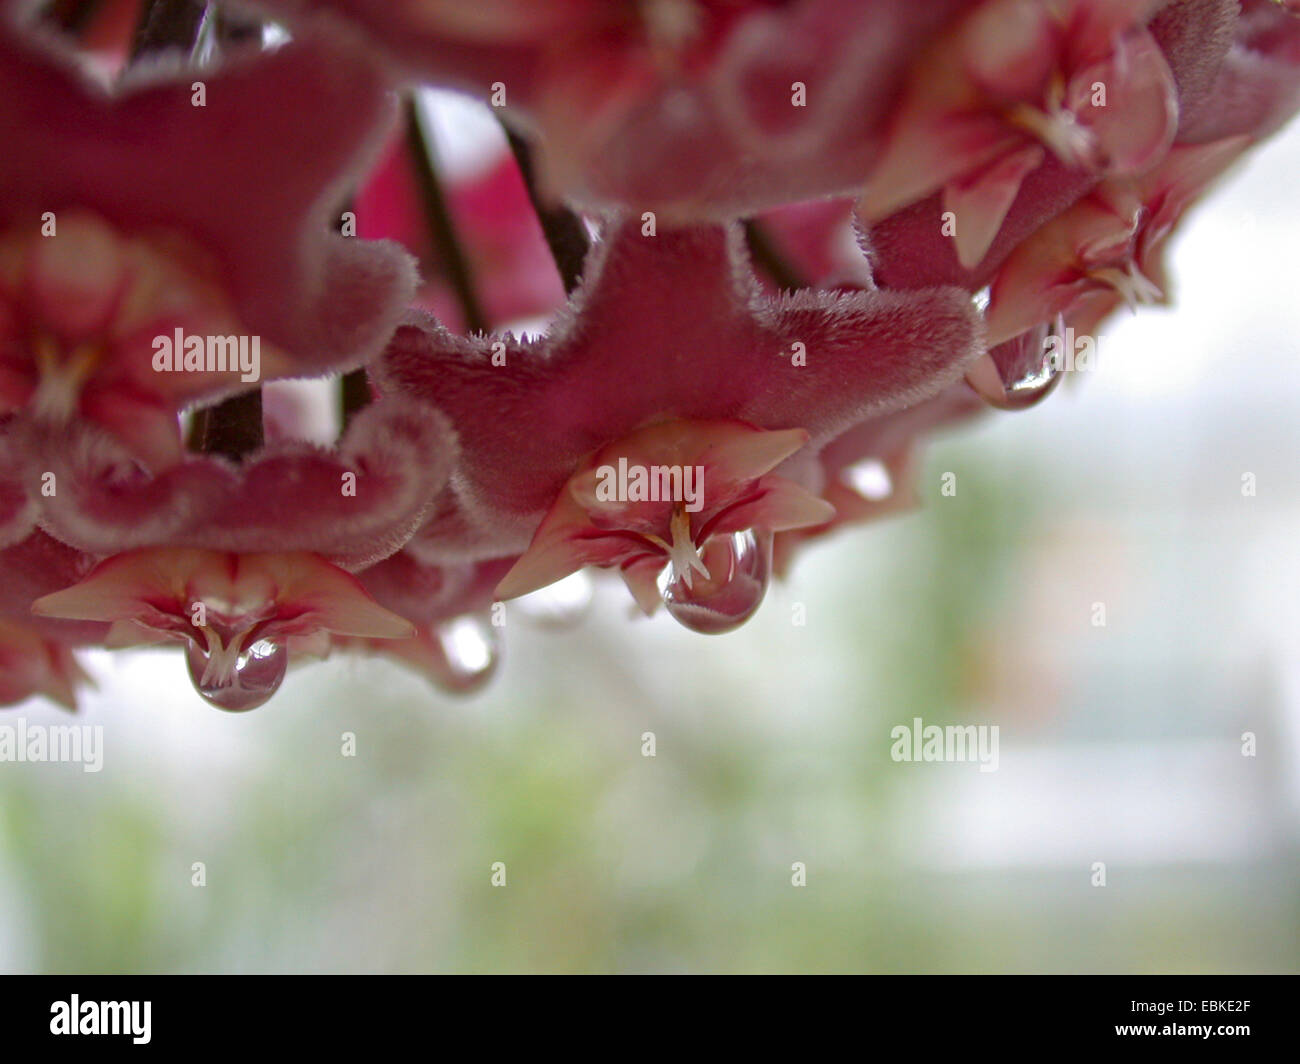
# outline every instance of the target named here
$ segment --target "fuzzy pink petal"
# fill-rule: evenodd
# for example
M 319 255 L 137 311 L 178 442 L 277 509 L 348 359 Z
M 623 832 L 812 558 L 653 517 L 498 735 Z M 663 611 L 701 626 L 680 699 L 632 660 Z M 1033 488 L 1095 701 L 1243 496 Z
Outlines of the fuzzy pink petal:
M 422 80 L 459 88 L 487 102 L 496 83 L 506 87 L 506 115 L 523 128 L 541 132 L 539 166 L 544 186 L 593 211 L 624 205 L 657 211 L 665 220 L 717 220 L 795 200 L 853 193 L 871 163 L 909 60 L 965 0 L 807 0 L 791 5 L 752 0 L 676 8 L 663 4 L 593 5 L 591 19 L 569 22 L 568 31 L 543 37 L 500 32 L 469 40 L 451 24 L 415 19 L 410 6 L 396 7 L 387 0 L 325 0 L 312 6 L 293 0 L 264 0 L 263 6 L 311 25 L 307 11 L 324 7 L 345 16 L 402 70 Z M 678 39 L 658 21 L 675 10 L 695 16 L 698 29 Z M 792 84 L 806 86 L 806 106 L 792 105 Z
M 330 451 L 291 441 L 267 446 L 235 467 L 220 457 L 192 455 L 155 476 L 137 468 L 105 438 L 86 428 L 52 438 L 29 432 L 28 449 L 40 456 L 29 464 L 30 490 L 36 496 L 44 473 L 54 472 L 59 491 L 43 501 L 42 521 L 48 530 L 83 550 L 104 554 L 161 544 L 230 551 L 312 551 L 347 569 L 363 568 L 398 550 L 414 532 L 451 470 L 456 447 L 444 420 L 437 412 L 398 396 L 365 407 L 354 419 L 338 448 Z
M 969 301 L 961 292 L 940 290 L 905 293 L 802 291 L 772 299 L 762 296 L 748 267 L 738 229 L 707 227 L 666 230 L 643 238 L 638 221 L 615 224 L 593 252 L 571 307 L 545 339 L 527 344 L 508 338 L 463 339 L 418 320 L 400 330 L 376 372 L 380 389 L 411 392 L 449 415 L 461 443 L 462 458 L 453 482 L 454 497 L 438 518 L 450 536 L 458 523 L 480 558 L 522 551 L 541 517 L 585 456 L 645 424 L 671 419 L 741 421 L 762 429 L 805 429 L 815 444 L 858 420 L 923 399 L 959 377 L 965 363 L 979 352 L 978 323 Z M 506 365 L 493 365 L 494 344 Z
M 1257 138 L 1269 135 L 1300 109 L 1300 21 L 1269 0 L 1246 0 L 1231 39 L 1231 46 L 1210 89 L 1186 115 L 1179 132 L 1180 141 L 1190 143 L 1215 141 L 1247 132 Z
M 1053 155 L 1027 177 L 983 260 L 973 269 L 960 264 L 953 241 L 942 233 L 943 198 L 938 192 L 871 225 L 869 235 L 877 284 L 892 288 L 915 288 L 955 284 L 974 292 L 988 283 L 1008 254 L 1036 229 L 1071 206 L 1097 184 L 1098 176 L 1069 168 Z M 1180 96 L 1180 106 L 1207 112 L 1194 131 L 1184 123 L 1180 138 L 1195 133 L 1198 139 L 1217 139 L 1218 134 L 1211 116 L 1222 106 L 1241 113 L 1242 122 L 1256 121 L 1266 108 L 1270 114 L 1288 113 L 1283 84 L 1300 91 L 1300 77 L 1293 76 L 1299 68 L 1274 52 L 1274 38 L 1266 36 L 1239 65 L 1243 75 L 1231 83 L 1240 87 L 1241 105 L 1232 104 L 1233 92 L 1228 83 L 1212 88 L 1210 84 L 1231 44 L 1236 0 L 1172 0 L 1153 14 L 1149 29 L 1163 53 Z M 1126 1 L 1094 13 L 1096 33 L 1089 29 L 1088 52 L 1103 46 L 1099 57 L 1113 47 L 1113 26 L 1131 24 L 1140 10 Z M 1259 18 L 1284 20 L 1279 12 L 1266 12 Z M 1235 54 L 1246 49 L 1240 42 L 1232 47 Z

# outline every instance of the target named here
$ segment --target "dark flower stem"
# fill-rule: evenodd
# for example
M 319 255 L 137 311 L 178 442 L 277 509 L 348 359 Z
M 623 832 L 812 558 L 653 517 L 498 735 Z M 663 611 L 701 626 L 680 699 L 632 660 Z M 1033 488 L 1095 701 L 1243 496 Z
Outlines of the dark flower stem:
M 406 102 L 406 128 L 409 148 L 415 164 L 416 178 L 432 240 L 462 310 L 466 332 L 489 332 L 489 323 L 477 294 L 468 258 L 456 234 L 441 183 L 434 164 L 431 147 L 420 117 L 416 98 L 412 94 Z
M 372 396 L 366 370 L 363 366 L 343 374 L 339 381 L 338 395 L 342 429 L 346 430 L 356 414 L 371 402 Z M 350 196 L 342 202 L 339 217 L 355 212 L 354 198 Z
M 132 59 L 138 59 L 151 53 L 174 47 L 184 48 L 187 53 L 193 49 L 206 8 L 205 4 L 196 0 L 146 0 L 133 38 Z
M 798 270 L 785 258 L 759 223 L 752 219 L 747 219 L 743 224 L 746 243 L 751 257 L 755 265 L 764 271 L 780 289 L 793 290 L 809 286 L 807 280 L 801 276 Z
M 566 293 L 572 293 L 580 280 L 589 246 L 588 234 L 582 220 L 572 211 L 561 204 L 547 203 L 540 195 L 534 168 L 531 149 L 526 140 L 502 123 L 512 152 L 520 169 L 531 201 L 560 274 Z
M 340 383 L 340 394 L 343 428 L 346 429 L 356 414 L 370 404 L 372 397 L 368 377 L 364 367 L 343 374 Z
M 264 441 L 261 387 L 227 398 L 216 405 L 195 411 L 189 439 L 190 446 L 208 454 L 219 454 L 237 462 L 246 455 L 260 448 Z
M 250 41 L 261 41 L 263 26 L 260 21 L 241 18 L 219 8 L 215 13 L 215 28 L 218 39 L 224 44 L 243 43 Z
M 50 6 L 45 16 L 48 21 L 62 30 L 75 36 L 84 31 L 99 8 L 101 0 L 56 0 Z

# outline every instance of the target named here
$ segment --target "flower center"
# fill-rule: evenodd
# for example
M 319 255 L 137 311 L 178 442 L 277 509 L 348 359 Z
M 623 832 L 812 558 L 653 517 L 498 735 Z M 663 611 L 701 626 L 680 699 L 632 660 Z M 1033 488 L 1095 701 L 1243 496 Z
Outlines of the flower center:
M 1094 132 L 1079 122 L 1074 112 L 1065 106 L 1066 84 L 1059 71 L 1053 78 L 1042 108 L 1021 102 L 1010 108 L 1006 116 L 1008 121 L 1037 138 L 1066 164 L 1072 167 L 1096 171 L 1105 168 L 1101 150 Z
M 57 422 L 69 421 L 76 411 L 82 386 L 93 373 L 103 357 L 104 351 L 102 343 L 83 342 L 66 351 L 52 334 L 42 330 L 37 333 L 32 344 L 35 365 L 39 375 L 39 381 L 31 403 L 34 414 L 38 417 Z
M 1123 299 L 1130 309 L 1134 309 L 1138 306 L 1158 302 L 1163 296 L 1161 289 L 1152 280 L 1142 273 L 1136 262 L 1130 260 L 1122 267 L 1109 267 L 1093 270 L 1088 274 L 1092 279 L 1115 290 Z
M 700 573 L 706 580 L 710 578 L 710 574 L 692 537 L 690 525 L 690 515 L 686 512 L 682 503 L 676 503 L 670 523 L 671 543 L 667 543 L 661 538 L 652 534 L 645 534 L 645 538 L 652 542 L 666 554 L 672 567 L 674 581 L 680 578 L 690 589 L 695 573 Z

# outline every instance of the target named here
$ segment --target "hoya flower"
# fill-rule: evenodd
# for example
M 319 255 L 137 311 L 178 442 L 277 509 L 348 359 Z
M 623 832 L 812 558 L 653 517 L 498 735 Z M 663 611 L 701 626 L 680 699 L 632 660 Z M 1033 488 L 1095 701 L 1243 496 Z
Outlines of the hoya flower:
M 308 13 L 324 10 L 348 19 L 412 78 L 463 90 L 497 107 L 520 128 L 538 135 L 539 171 L 548 191 L 592 210 L 631 205 L 679 221 L 726 218 L 798 199 L 853 194 L 873 159 L 907 62 L 965 0 L 799 0 L 647 0 L 638 3 L 595 0 L 549 3 L 454 4 L 437 0 L 263 0 L 261 7 L 309 26 Z
M 830 505 L 773 470 L 809 442 L 804 430 L 764 431 L 734 422 L 672 421 L 649 426 L 598 450 L 572 475 L 540 526 L 529 547 L 498 586 L 500 598 L 509 599 L 543 587 L 587 565 L 619 570 L 642 609 L 651 614 L 661 601 L 658 581 L 665 564 L 669 567 L 667 603 L 675 615 L 703 631 L 725 630 L 740 623 L 756 609 L 766 587 L 772 533 L 823 523 L 834 514 Z
M 970 210 L 981 205 L 974 199 L 963 209 L 949 207 L 945 181 L 936 183 L 922 175 L 938 172 L 923 167 L 911 173 L 900 163 L 900 177 L 907 186 L 924 180 L 932 190 L 884 217 L 875 217 L 887 209 L 871 202 L 885 197 L 889 181 L 873 174 L 861 205 L 863 228 L 868 230 L 875 278 L 881 287 L 900 288 L 959 285 L 973 292 L 987 285 L 1006 255 L 1041 226 L 1073 204 L 1115 168 L 1080 167 L 1054 153 L 1022 127 L 997 122 L 983 106 L 976 112 L 988 118 L 987 130 L 1027 149 L 1042 148 L 1042 164 L 1027 170 L 1012 189 L 1015 169 L 992 171 L 981 181 L 982 167 L 955 181 L 965 184 L 956 197 L 988 193 L 985 213 Z M 1216 78 L 1234 37 L 1236 0 L 1177 0 L 1156 5 L 1157 10 L 1140 30 L 1158 45 L 1176 88 L 1180 137 L 1197 114 L 1229 106 Z M 921 141 L 946 157 L 960 158 L 962 145 L 954 140 L 945 150 L 940 143 L 959 129 L 977 130 L 963 119 L 957 127 L 935 126 Z M 1091 16 L 1137 21 L 1137 12 L 1152 5 L 1102 3 Z M 1113 83 L 1105 80 L 1107 113 L 1118 122 Z M 1060 57 L 1067 38 L 1052 34 L 1052 54 Z M 975 244 L 985 244 L 986 250 L 979 262 L 973 262 Z M 963 77 L 959 63 L 945 78 Z M 947 40 L 948 46 L 961 47 L 960 34 Z M 1040 2 L 1033 6 L 1046 13 L 1054 5 Z M 1092 95 L 1088 96 L 1087 109 L 1092 111 Z M 984 146 L 1000 143 L 996 136 Z M 1042 65 L 1037 58 L 1029 70 Z
M 38 616 L 109 622 L 108 645 L 125 646 L 169 641 L 186 643 L 189 672 L 199 694 L 219 708 L 237 711 L 254 708 L 267 700 L 281 684 L 288 661 L 288 640 L 307 638 L 320 632 L 371 638 L 406 638 L 414 633 L 411 624 L 375 603 L 352 576 L 309 552 L 245 553 L 163 547 L 126 552 L 103 561 L 75 585 L 38 598 L 31 609 Z
M 83 551 L 104 555 L 150 546 L 184 546 L 227 551 L 310 551 L 352 572 L 390 555 L 411 537 L 449 476 L 455 456 L 455 442 L 444 418 L 424 405 L 396 395 L 366 407 L 354 417 L 338 446 L 327 449 L 296 441 L 272 442 L 235 464 L 218 455 L 190 454 L 161 473 L 143 469 L 113 440 L 85 425 L 57 434 L 19 428 L 13 450 L 21 457 L 31 499 L 38 503 L 44 529 Z
M 0 551 L 0 705 L 13 704 L 33 695 L 42 695 L 71 710 L 76 708 L 76 690 L 91 683 L 75 659 L 74 648 L 101 643 L 108 629 L 104 623 L 33 617 L 30 606 L 36 598 L 80 580 L 94 566 L 94 559 L 38 531 Z
M 869 176 L 860 209 L 867 222 L 875 222 L 942 187 L 945 207 L 955 218 L 954 242 L 960 264 L 970 269 L 984 257 L 1018 193 L 1022 181 L 1052 153 L 1068 167 L 1098 174 L 1134 174 L 1153 166 L 1173 141 L 1179 116 L 1175 82 L 1165 57 L 1144 25 L 1161 0 L 1122 3 L 1087 0 L 985 0 L 933 44 L 913 69 L 902 104 L 894 114 L 887 149 Z
M 736 421 L 763 430 L 804 429 L 814 450 L 853 423 L 927 398 L 961 376 L 964 366 L 981 351 L 978 315 L 965 292 L 941 289 L 905 293 L 804 291 L 773 297 L 763 295 L 749 266 L 738 227 L 709 226 L 651 231 L 639 220 L 613 221 L 587 261 L 582 284 L 550 333 L 539 340 L 457 336 L 419 317 L 398 331 L 374 373 L 378 389 L 417 397 L 448 415 L 460 443 L 460 458 L 447 488 L 410 546 L 431 563 L 521 554 L 571 477 L 600 449 L 655 423 Z
M 76 708 L 76 694 L 78 687 L 94 685 L 90 678 L 79 665 L 70 648 L 59 640 L 40 633 L 31 625 L 0 617 L 0 706 L 11 706 L 36 695 L 43 696 L 73 712 Z
M 215 68 L 194 68 L 181 77 L 131 73 L 111 91 L 93 80 L 38 31 L 16 24 L 17 4 L 0 9 L 0 240 L 0 405 L 57 426 L 79 415 L 112 432 L 151 465 L 161 469 L 181 456 L 175 412 L 194 401 L 244 389 L 265 376 L 318 374 L 357 365 L 382 345 L 413 290 L 411 263 L 399 248 L 340 236 L 338 212 L 350 186 L 377 149 L 392 109 L 383 77 L 360 51 L 322 32 L 309 33 L 276 51 L 240 50 Z M 260 345 L 261 366 L 209 373 L 230 339 Z M 155 366 L 155 356 L 179 334 L 186 349 L 192 336 L 204 349 L 204 365 Z
M 1065 213 L 1052 221 L 1018 247 L 1002 266 L 992 286 L 986 316 L 990 343 L 997 345 L 1059 316 L 1079 334 L 1088 334 L 1119 305 L 1166 301 L 1168 284 L 1159 252 L 1185 209 L 1250 143 L 1243 135 L 1210 144 L 1175 147 L 1157 169 L 1138 179 L 1107 181 Z
M 258 341 L 240 369 L 238 337 L 244 330 L 215 277 L 216 270 L 197 251 L 172 239 L 122 233 L 94 213 L 75 208 L 0 231 L 0 413 L 26 413 L 32 420 L 61 431 L 77 419 L 97 425 L 112 434 L 152 467 L 164 468 L 178 459 L 181 448 L 176 419 L 177 407 L 193 398 L 232 390 L 245 374 L 252 380 L 284 374 L 293 364 L 282 353 Z M 175 353 L 172 347 L 176 335 L 199 338 L 203 356 L 185 369 L 183 342 Z M 206 337 L 222 337 L 222 370 L 206 368 Z M 167 368 L 158 370 L 159 337 L 166 342 Z

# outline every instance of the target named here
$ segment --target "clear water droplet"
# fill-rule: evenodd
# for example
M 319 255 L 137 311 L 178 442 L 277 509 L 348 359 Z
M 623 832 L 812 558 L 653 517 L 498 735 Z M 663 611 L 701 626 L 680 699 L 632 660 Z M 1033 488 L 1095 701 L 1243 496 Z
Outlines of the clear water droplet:
M 499 660 L 499 645 L 496 628 L 478 617 L 466 615 L 453 619 L 439 626 L 436 631 L 436 649 L 441 651 L 441 658 L 432 664 L 439 685 L 450 692 L 465 694 L 478 690 L 492 677 Z
M 520 597 L 513 603 L 528 620 L 539 627 L 555 629 L 571 628 L 580 622 L 588 613 L 594 598 L 594 587 L 591 577 L 584 571 L 580 570 L 565 578 L 529 594 Z
M 843 471 L 842 477 L 860 496 L 871 501 L 881 501 L 893 494 L 894 488 L 893 479 L 886 463 L 876 458 L 867 458 L 851 465 Z
M 192 683 L 201 697 L 211 705 L 230 712 L 242 712 L 262 706 L 279 688 L 287 671 L 288 653 L 286 646 L 262 640 L 253 644 L 236 659 L 228 677 L 219 674 L 221 670 L 210 669 L 210 654 L 192 641 L 187 646 L 187 666 Z
M 1055 388 L 1062 376 L 1061 362 L 1056 356 L 1056 346 L 1048 342 L 1051 337 L 1064 337 L 1064 326 L 1043 324 L 995 347 L 966 378 L 972 387 L 990 405 L 1002 410 L 1021 410 L 1037 404 Z
M 674 577 L 670 568 L 665 570 L 666 580 L 660 591 L 668 613 L 688 629 L 705 634 L 721 634 L 737 628 L 752 616 L 762 601 L 770 579 L 773 538 L 771 534 L 747 530 L 736 534 L 714 536 L 705 543 L 700 555 L 710 575 L 694 574 L 689 587 L 683 577 Z

